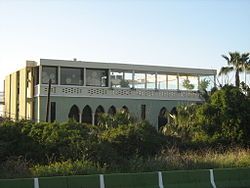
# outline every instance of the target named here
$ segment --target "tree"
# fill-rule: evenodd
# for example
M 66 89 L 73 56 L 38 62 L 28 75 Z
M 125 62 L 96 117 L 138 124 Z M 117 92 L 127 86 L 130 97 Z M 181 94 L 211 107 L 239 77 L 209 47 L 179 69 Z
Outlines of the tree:
M 228 66 L 224 67 L 222 67 L 219 73 L 219 77 L 221 75 L 226 75 L 230 72 L 235 71 L 235 86 L 238 87 L 240 86 L 240 80 L 239 75 L 241 71 L 242 73 L 244 69 L 245 71 L 248 64 L 247 62 L 249 58 L 249 53 L 245 53 L 241 54 L 238 52 L 229 52 L 229 56 L 223 55 L 222 56 L 227 62 Z
M 189 79 L 185 79 L 182 84 L 184 88 L 188 89 L 189 90 L 195 89 L 194 88 L 194 84 L 191 84 Z
M 200 82 L 199 87 L 198 89 L 202 91 L 206 91 L 210 83 L 210 80 L 208 80 L 205 78 L 206 79 L 202 79 Z

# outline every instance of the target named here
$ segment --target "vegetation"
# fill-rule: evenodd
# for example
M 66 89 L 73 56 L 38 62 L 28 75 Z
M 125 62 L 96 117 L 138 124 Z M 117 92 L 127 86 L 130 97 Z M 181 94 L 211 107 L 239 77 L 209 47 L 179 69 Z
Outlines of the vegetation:
M 240 79 L 239 75 L 241 71 L 242 72 L 245 71 L 249 69 L 249 53 L 245 53 L 241 54 L 238 52 L 229 52 L 229 57 L 225 55 L 222 55 L 222 56 L 227 62 L 228 66 L 226 67 L 222 67 L 219 73 L 219 75 L 225 75 L 229 73 L 230 72 L 235 71 L 235 85 L 236 87 L 240 87 Z M 246 80 L 245 81 L 246 83 Z
M 194 85 L 193 83 L 192 85 L 189 79 L 185 79 L 182 84 L 184 88 L 185 88 L 189 90 L 193 90 L 195 86 Z
M 0 177 L 4 178 L 8 177 L 41 176 L 84 174 L 120 172 L 128 172 L 179 169 L 209 168 L 224 167 L 235 167 L 250 166 L 249 148 L 250 144 L 250 127 L 248 122 L 250 121 L 250 98 L 243 93 L 240 88 L 232 86 L 225 86 L 219 90 L 216 90 L 210 94 L 208 100 L 202 104 L 194 104 L 187 106 L 181 106 L 177 107 L 176 112 L 172 114 L 170 123 L 164 126 L 160 132 L 147 122 L 138 122 L 125 111 L 117 112 L 117 114 L 112 116 L 105 114 L 99 118 L 99 124 L 95 126 L 85 124 L 81 124 L 73 121 L 62 123 L 36 123 L 25 121 L 17 122 L 5 121 L 0 124 Z
M 183 106 L 179 106 L 168 114 L 170 121 L 158 131 L 146 121 L 139 122 L 125 110 L 118 112 L 114 115 L 104 114 L 98 117 L 98 126 L 83 124 L 72 121 L 61 123 L 36 123 L 28 121 L 13 122 L 5 121 L 0 122 L 0 178 L 19 177 L 64 175 L 121 172 L 156 171 L 161 170 L 207 168 L 228 167 L 250 167 L 250 107 L 249 86 L 243 82 L 238 86 L 239 79 L 237 78 L 236 86 L 226 85 L 218 89 L 214 87 L 210 93 L 206 91 L 209 81 L 201 80 L 199 89 L 206 102 L 200 104 L 194 104 Z M 242 70 L 244 57 L 248 54 L 243 55 L 230 53 L 229 64 L 236 69 L 236 75 Z M 186 81 L 186 86 L 191 89 L 190 82 Z

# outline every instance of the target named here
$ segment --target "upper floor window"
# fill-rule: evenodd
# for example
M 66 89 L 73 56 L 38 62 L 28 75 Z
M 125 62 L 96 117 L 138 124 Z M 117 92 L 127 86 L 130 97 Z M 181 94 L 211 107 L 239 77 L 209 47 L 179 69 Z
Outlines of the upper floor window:
M 61 67 L 61 84 L 64 85 L 83 85 L 83 69 L 77 68 L 71 68 L 65 67 Z
M 119 70 L 113 71 L 112 69 L 110 77 L 111 80 L 111 83 L 112 87 L 121 88 L 132 88 L 132 72 Z
M 146 74 L 144 73 L 135 73 L 134 76 L 134 87 L 137 88 L 145 88 L 145 86 L 146 76 L 145 78 Z
M 49 79 L 51 79 L 52 83 L 51 81 L 52 84 L 57 84 L 58 82 L 58 68 L 54 66 L 42 66 L 42 84 L 47 84 L 49 83 Z
M 108 86 L 108 70 L 96 69 L 86 69 L 86 85 L 89 86 L 106 87 Z

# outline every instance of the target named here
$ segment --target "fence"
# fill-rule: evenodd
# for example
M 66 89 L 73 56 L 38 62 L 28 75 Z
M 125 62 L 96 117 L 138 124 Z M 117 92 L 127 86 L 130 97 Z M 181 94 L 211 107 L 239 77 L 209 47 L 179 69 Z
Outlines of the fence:
M 236 169 L 218 169 L 190 170 L 172 171 L 158 172 L 136 173 L 119 173 L 115 174 L 95 175 L 61 176 L 63 177 L 48 177 L 16 179 L 5 179 L 0 180 L 0 187 L 3 188 L 201 188 L 245 188 L 250 187 L 250 168 L 238 168 Z

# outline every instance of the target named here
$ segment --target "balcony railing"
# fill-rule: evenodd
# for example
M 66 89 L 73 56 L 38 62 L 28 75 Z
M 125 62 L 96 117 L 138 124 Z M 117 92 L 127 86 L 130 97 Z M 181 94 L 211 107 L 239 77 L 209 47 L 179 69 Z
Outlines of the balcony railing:
M 202 99 L 198 91 L 176 90 L 167 90 L 141 89 L 119 88 L 96 87 L 71 86 L 61 85 L 52 85 L 51 90 L 51 96 L 75 97 L 87 97 L 110 98 L 116 98 L 139 99 L 146 99 L 169 100 L 174 100 L 195 101 L 202 101 Z M 47 96 L 48 92 L 48 85 L 43 84 L 45 85 L 37 85 L 35 88 L 35 96 Z

